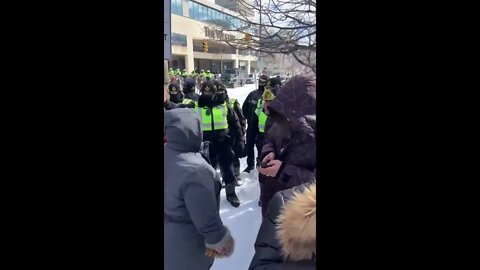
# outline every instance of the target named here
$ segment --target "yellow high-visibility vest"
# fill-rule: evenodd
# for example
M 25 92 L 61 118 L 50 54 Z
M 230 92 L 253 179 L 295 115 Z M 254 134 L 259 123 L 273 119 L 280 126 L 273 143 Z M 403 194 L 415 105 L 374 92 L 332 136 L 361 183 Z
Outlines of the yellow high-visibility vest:
M 237 99 L 229 99 L 229 106 L 233 109 L 234 109 L 234 105 L 236 101 L 237 103 Z
M 195 100 L 188 99 L 184 98 L 186 99 L 183 99 L 182 104 L 189 105 L 196 102 L 193 101 Z
M 255 113 L 258 117 L 258 124 L 259 132 L 264 133 L 265 131 L 265 126 L 267 118 L 267 116 L 263 111 L 263 100 L 261 99 L 259 99 L 257 103 L 257 107 L 255 111 Z
M 227 115 L 227 106 L 226 102 L 211 109 L 211 114 L 207 114 L 207 107 L 202 108 L 198 107 L 198 102 L 195 102 L 196 110 L 201 119 L 202 125 L 202 131 L 222 130 L 228 128 Z M 213 123 L 211 122 L 213 117 Z

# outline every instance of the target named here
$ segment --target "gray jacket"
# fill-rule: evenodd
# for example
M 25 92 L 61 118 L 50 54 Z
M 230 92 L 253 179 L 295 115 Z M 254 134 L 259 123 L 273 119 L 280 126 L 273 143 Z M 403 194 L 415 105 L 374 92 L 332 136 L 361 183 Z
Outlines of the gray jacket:
M 195 111 L 189 108 L 181 108 L 165 112 L 165 130 L 168 140 L 164 150 L 164 191 L 165 197 L 164 216 L 165 228 L 164 235 L 165 239 L 164 246 L 164 269 L 175 270 L 209 269 L 213 263 L 213 259 L 204 255 L 206 251 L 206 247 L 215 248 L 223 245 L 230 236 L 228 229 L 224 226 L 219 215 L 219 197 L 221 186 L 218 176 L 215 171 L 204 159 L 199 152 L 203 140 L 200 119 Z

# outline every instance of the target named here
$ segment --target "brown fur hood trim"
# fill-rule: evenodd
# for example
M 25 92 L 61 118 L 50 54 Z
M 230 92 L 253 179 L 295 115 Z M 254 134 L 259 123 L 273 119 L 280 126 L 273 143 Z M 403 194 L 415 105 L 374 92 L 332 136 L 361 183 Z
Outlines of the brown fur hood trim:
M 316 258 L 316 183 L 313 183 L 302 191 L 295 193 L 290 201 L 285 204 L 278 219 L 277 229 L 276 233 L 282 247 L 282 254 L 284 259 L 292 261 L 311 260 Z

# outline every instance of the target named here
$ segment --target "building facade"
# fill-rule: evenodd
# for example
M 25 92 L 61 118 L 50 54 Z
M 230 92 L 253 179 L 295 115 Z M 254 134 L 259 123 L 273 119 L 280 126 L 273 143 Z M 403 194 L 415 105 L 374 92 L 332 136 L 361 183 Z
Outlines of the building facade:
M 223 7 L 238 13 L 240 13 L 250 18 L 253 18 L 254 14 L 253 10 L 249 9 L 249 6 L 251 6 L 251 1 L 243 0 L 215 0 L 215 4 L 216 4 Z
M 241 16 L 233 11 L 205 0 L 166 0 L 171 2 L 171 13 L 172 34 L 171 38 L 172 46 L 172 59 L 168 63 L 168 67 L 184 69 L 191 73 L 194 69 L 202 70 L 200 69 L 209 70 L 214 73 L 219 73 L 225 69 L 236 68 L 245 70 L 249 73 L 253 73 L 256 68 L 257 57 L 251 52 L 243 50 L 238 50 L 219 40 L 220 39 L 226 40 L 234 38 L 244 38 L 241 33 L 230 31 L 219 31 L 220 26 L 224 29 L 234 29 L 242 24 Z M 208 51 L 204 53 L 203 43 L 205 40 L 208 45 Z

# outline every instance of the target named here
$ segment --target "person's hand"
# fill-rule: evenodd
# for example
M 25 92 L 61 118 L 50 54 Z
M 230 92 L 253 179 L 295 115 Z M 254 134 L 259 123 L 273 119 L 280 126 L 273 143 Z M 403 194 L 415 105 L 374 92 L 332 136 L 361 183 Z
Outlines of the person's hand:
M 224 227 L 227 229 L 225 236 L 217 243 L 213 244 L 207 244 L 206 242 L 206 251 L 205 255 L 211 257 L 218 258 L 225 257 L 229 257 L 233 253 L 235 244 L 234 240 L 229 231 L 228 228 Z
M 231 238 L 224 247 L 215 249 L 215 251 L 219 253 L 219 254 L 227 257 L 231 256 L 231 255 L 233 252 L 235 244 L 234 245 L 234 240 L 235 239 Z
M 266 168 L 259 168 L 258 171 L 262 174 L 271 177 L 276 177 L 280 168 L 282 164 L 282 161 L 278 160 L 273 160 L 269 162 L 268 162 Z
M 262 163 L 265 163 L 266 164 L 271 161 L 275 159 L 275 153 L 271 152 L 265 156 L 262 161 Z

